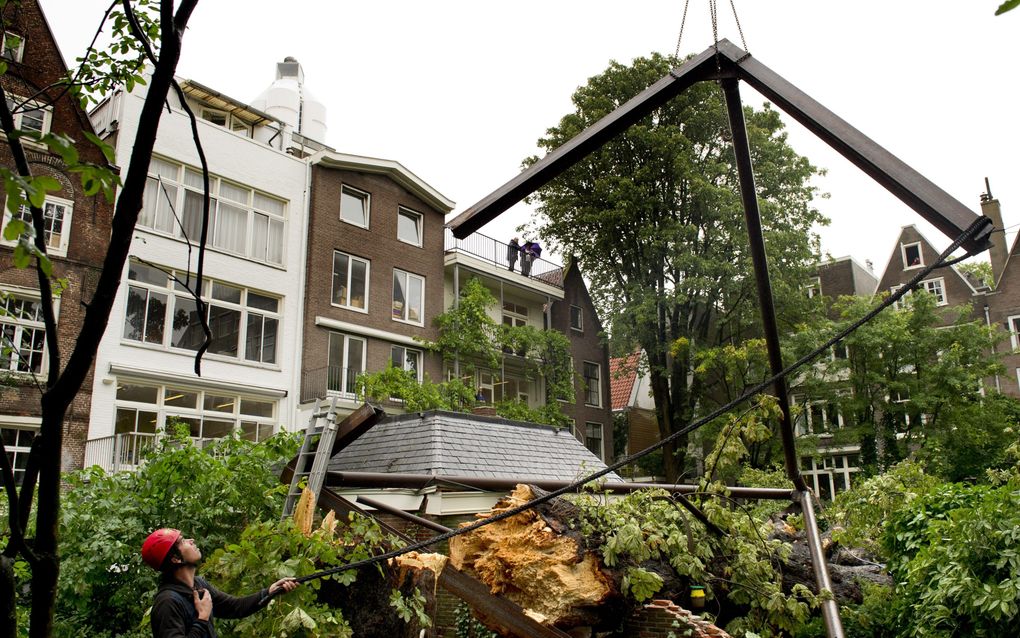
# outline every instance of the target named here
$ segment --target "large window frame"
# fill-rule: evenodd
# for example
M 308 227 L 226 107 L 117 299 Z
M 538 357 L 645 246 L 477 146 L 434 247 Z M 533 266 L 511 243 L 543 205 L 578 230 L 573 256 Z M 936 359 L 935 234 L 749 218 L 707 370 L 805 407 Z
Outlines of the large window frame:
M 327 394 L 332 395 L 338 395 L 343 398 L 356 399 L 356 382 L 359 375 L 364 373 L 367 356 L 367 338 L 342 332 L 330 331 L 328 335 L 327 362 Z M 356 356 L 352 357 L 353 352 L 357 352 Z
M 937 306 L 944 306 L 949 304 L 945 290 L 945 280 L 941 277 L 929 279 L 919 282 L 920 287 L 935 297 Z
M 19 63 L 23 61 L 24 50 L 25 46 L 25 37 L 19 34 L 9 31 L 4 31 L 0 45 L 0 58 Z
M 121 336 L 125 343 L 144 344 L 174 351 L 195 352 L 205 340 L 194 299 L 179 282 L 187 279 L 188 273 L 162 270 L 133 260 L 128 267 L 124 320 Z M 203 279 L 202 296 L 207 305 L 207 321 L 213 332 L 213 340 L 206 356 L 253 365 L 278 367 L 278 345 L 282 330 L 282 314 L 283 298 L 219 280 Z M 178 281 L 174 281 L 167 272 L 171 272 Z
M 370 278 L 371 264 L 369 260 L 336 250 L 334 250 L 333 263 L 333 271 L 331 287 L 331 305 L 367 314 L 369 308 Z M 358 270 L 363 274 L 358 281 Z
M 925 267 L 921 242 L 912 242 L 910 243 L 901 243 L 901 255 L 904 270 L 907 270 Z
M 0 424 L 0 432 L 9 461 L 13 471 L 15 485 L 21 486 L 33 440 L 38 434 L 38 428 L 10 425 L 6 424 Z M 0 485 L 3 485 L 2 475 L 0 477 Z
M 412 210 L 402 206 L 398 206 L 397 221 L 397 239 L 402 242 L 418 247 L 423 247 L 424 219 L 423 214 Z M 408 230 L 413 230 L 413 237 L 407 237 Z M 408 226 L 409 222 L 413 227 Z
M 604 460 L 604 424 L 595 422 L 585 422 L 584 444 L 587 449 L 601 460 Z
M 41 375 L 47 371 L 46 338 L 41 302 L 38 293 L 34 294 L 22 291 L 0 290 L 0 371 L 31 375 Z M 54 300 L 54 314 L 58 312 L 58 301 Z
M 575 305 L 570 305 L 570 314 L 569 321 L 571 330 L 581 333 L 584 331 L 583 311 L 582 307 Z
M 284 267 L 286 255 L 287 200 L 210 173 L 208 248 L 245 259 L 278 267 Z M 158 157 L 152 157 L 137 226 L 148 231 L 190 241 L 198 241 L 202 228 L 203 184 L 201 171 L 182 164 Z
M 819 457 L 812 457 L 806 456 L 801 458 L 801 472 L 819 498 L 830 500 L 838 494 L 851 488 L 854 475 L 860 472 L 860 452 L 837 452 Z
M 424 326 L 425 310 L 425 287 L 426 281 L 425 277 L 396 268 L 393 268 L 393 285 L 391 301 L 391 317 L 393 321 L 419 326 Z M 417 305 L 417 319 L 412 315 Z M 413 294 L 417 288 L 417 295 Z
M 341 187 L 341 192 L 339 206 L 339 219 L 343 222 L 365 229 L 369 229 L 371 216 L 371 194 L 365 191 L 343 184 Z M 359 219 L 359 215 L 355 215 L 355 209 L 350 207 L 357 205 L 354 203 L 359 201 L 361 210 Z
M 1016 351 L 1016 350 L 1020 349 L 1020 315 L 1007 316 L 1006 324 L 1009 331 L 1012 350 Z
M 393 367 L 407 371 L 414 372 L 417 382 L 421 384 L 423 376 L 423 351 L 401 345 L 391 345 L 391 363 Z
M 42 135 L 49 133 L 52 122 L 52 107 L 28 100 L 14 94 L 7 94 L 7 105 L 13 116 L 15 130 Z M 38 145 L 37 141 L 30 138 L 21 138 L 25 141 Z
M 593 407 L 602 407 L 601 365 L 597 362 L 583 361 L 583 377 L 585 384 L 585 405 Z
M 61 257 L 66 255 L 70 238 L 73 213 L 73 201 L 48 195 L 43 205 L 45 241 L 48 255 Z M 18 219 L 24 222 L 28 228 L 25 234 L 29 237 L 34 237 L 34 227 L 29 206 L 27 204 L 19 207 L 18 212 L 13 214 L 5 208 L 4 213 L 4 228 L 11 219 Z M 7 245 L 12 245 L 17 242 L 0 239 L 0 243 Z

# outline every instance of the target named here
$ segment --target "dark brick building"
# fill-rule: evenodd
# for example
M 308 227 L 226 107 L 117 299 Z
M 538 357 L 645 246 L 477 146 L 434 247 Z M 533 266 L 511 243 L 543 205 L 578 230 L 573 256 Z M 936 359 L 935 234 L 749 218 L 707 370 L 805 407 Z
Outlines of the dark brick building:
M 107 244 L 113 208 L 103 197 L 86 197 L 78 176 L 68 171 L 58 155 L 49 152 L 45 146 L 22 137 L 32 175 L 53 177 L 61 188 L 47 194 L 44 210 L 48 251 L 53 262 L 53 277 L 67 279 L 67 286 L 56 305 L 61 355 L 66 356 L 72 349 L 101 267 Z M 81 160 L 97 164 L 106 163 L 101 151 L 85 142 L 84 132 L 92 132 L 90 121 L 76 100 L 56 84 L 68 74 L 66 66 L 37 0 L 24 0 L 4 6 L 3 58 L 9 69 L 0 78 L 17 127 L 23 131 L 63 133 L 77 142 Z M 5 313 L 0 318 L 3 334 L 3 353 L 0 364 L 4 382 L 0 389 L 0 430 L 19 479 L 27 458 L 28 446 L 40 425 L 39 386 L 44 383 L 49 363 L 45 359 L 45 336 L 41 316 L 38 281 L 34 269 L 16 269 L 12 262 L 12 241 L 0 244 L 0 290 Z M 62 468 L 75 469 L 82 465 L 91 398 L 92 376 L 91 371 L 66 416 Z M 0 148 L 0 162 L 14 171 L 13 156 L 5 139 Z M 11 213 L 4 209 L 4 226 L 11 218 Z M 27 210 L 17 214 L 28 217 Z

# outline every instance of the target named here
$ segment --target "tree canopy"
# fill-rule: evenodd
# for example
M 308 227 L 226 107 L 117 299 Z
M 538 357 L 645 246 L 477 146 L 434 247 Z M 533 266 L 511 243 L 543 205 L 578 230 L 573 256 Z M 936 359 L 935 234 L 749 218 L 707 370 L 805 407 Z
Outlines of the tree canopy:
M 732 147 L 721 90 L 711 83 L 696 84 L 574 166 L 534 195 L 540 215 L 535 230 L 564 254 L 574 255 L 591 283 L 590 289 L 615 342 L 639 346 L 646 352 L 661 436 L 666 437 L 690 420 L 697 406 L 714 392 L 694 370 L 699 353 L 729 345 L 733 347 L 758 334 L 757 303 Z M 767 106 L 760 110 L 744 107 L 777 306 L 782 321 L 792 328 L 809 305 L 798 290 L 818 257 L 818 241 L 811 228 L 827 221 L 811 204 L 817 192 L 809 180 L 820 171 L 790 147 L 779 114 Z M 555 149 L 668 73 L 680 60 L 655 54 L 626 66 L 615 62 L 572 95 L 575 111 L 563 117 L 538 143 L 548 151 Z M 682 470 L 682 448 L 664 450 L 666 473 L 672 481 Z

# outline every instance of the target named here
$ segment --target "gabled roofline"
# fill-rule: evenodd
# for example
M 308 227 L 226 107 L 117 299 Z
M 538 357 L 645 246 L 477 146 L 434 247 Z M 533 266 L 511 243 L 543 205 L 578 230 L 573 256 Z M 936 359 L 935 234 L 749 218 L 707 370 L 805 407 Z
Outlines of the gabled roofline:
M 456 204 L 397 161 L 328 151 L 321 151 L 308 158 L 311 164 L 333 169 L 350 170 L 388 176 L 431 206 L 444 214 L 452 211 Z

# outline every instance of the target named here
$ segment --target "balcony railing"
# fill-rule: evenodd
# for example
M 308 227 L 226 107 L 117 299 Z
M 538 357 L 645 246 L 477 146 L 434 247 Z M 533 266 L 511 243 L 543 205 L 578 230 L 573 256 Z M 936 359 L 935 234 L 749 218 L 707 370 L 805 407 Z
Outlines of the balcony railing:
M 459 252 L 478 258 L 499 268 L 510 270 L 510 264 L 508 260 L 508 252 L 509 244 L 494 239 L 479 233 L 475 233 L 464 239 L 457 239 L 449 228 L 445 228 L 444 243 L 444 252 Z M 562 266 L 540 258 L 532 258 L 528 277 L 559 288 L 563 288 L 562 275 Z M 514 271 L 519 274 L 524 273 L 524 255 L 520 254 L 514 266 Z
M 108 472 L 113 472 L 136 469 L 143 460 L 147 452 L 152 449 L 156 438 L 156 434 L 140 433 L 122 433 L 111 436 L 91 439 L 86 442 L 84 464 L 85 468 L 98 465 Z
M 338 366 L 327 366 L 304 372 L 302 380 L 301 401 L 304 402 L 335 395 L 352 400 L 356 398 L 356 384 L 357 376 L 365 372 L 360 369 L 345 368 Z

